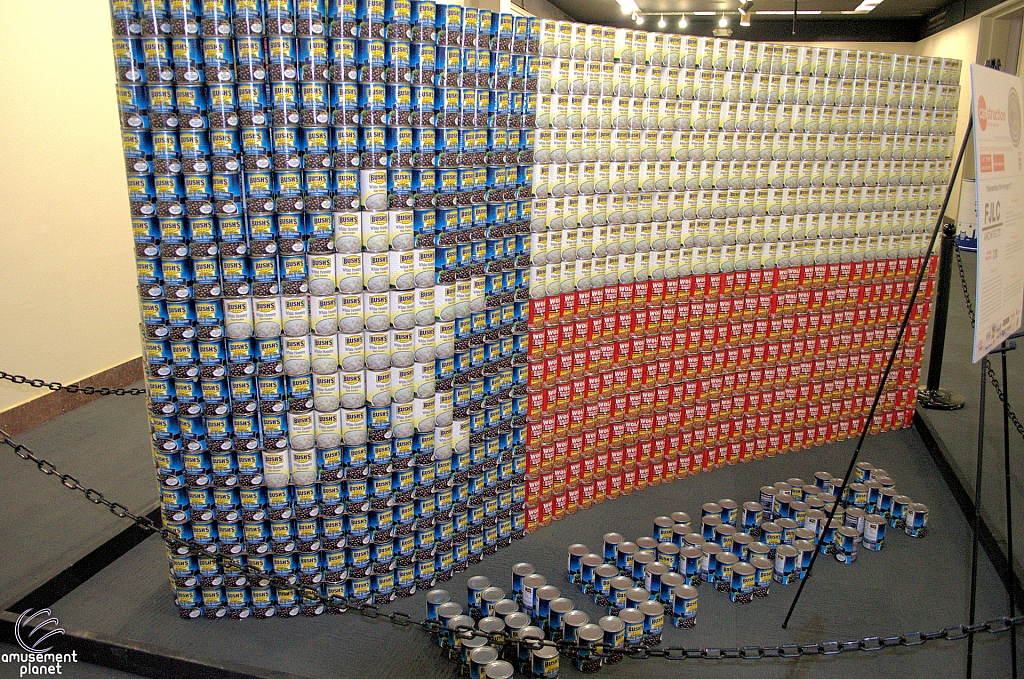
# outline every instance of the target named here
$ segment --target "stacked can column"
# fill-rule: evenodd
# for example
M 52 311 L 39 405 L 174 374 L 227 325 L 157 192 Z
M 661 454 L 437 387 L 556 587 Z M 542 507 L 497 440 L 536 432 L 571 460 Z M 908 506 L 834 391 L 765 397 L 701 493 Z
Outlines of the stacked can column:
M 947 174 L 956 115 L 957 61 L 677 36 L 543 21 L 539 70 L 532 231 L 528 523 L 532 529 L 568 512 L 579 482 L 581 507 L 687 473 L 841 439 L 859 429 L 905 310 L 928 224 L 934 223 Z M 909 424 L 929 302 L 919 302 L 872 432 Z
M 453 475 L 452 551 L 439 551 L 437 564 L 441 577 L 448 577 L 450 561 L 458 571 L 523 534 L 522 488 L 523 456 L 518 448 L 523 432 L 525 402 L 514 389 L 526 375 L 516 357 L 521 351 L 525 305 L 516 293 L 522 286 L 526 260 L 516 260 L 527 244 L 521 211 L 528 203 L 518 201 L 522 190 L 515 162 L 520 130 L 518 121 L 514 130 L 517 146 L 510 151 L 508 146 L 511 98 L 506 87 L 499 105 L 492 66 L 501 18 L 483 10 L 414 2 L 414 16 L 426 24 L 425 8 L 436 10 L 433 84 L 435 157 L 437 301 L 440 321 L 453 323 L 454 355 L 438 359 L 439 388 L 450 394 L 453 406 L 451 467 Z

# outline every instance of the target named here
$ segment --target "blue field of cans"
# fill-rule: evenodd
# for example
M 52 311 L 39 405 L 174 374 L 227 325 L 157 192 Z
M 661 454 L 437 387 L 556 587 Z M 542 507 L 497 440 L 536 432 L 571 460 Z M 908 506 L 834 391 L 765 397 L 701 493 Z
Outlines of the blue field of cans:
M 358 600 L 384 602 L 444 579 L 524 534 L 525 401 L 532 151 L 536 81 L 528 71 L 539 50 L 540 20 L 406 0 L 111 0 L 119 114 L 135 242 L 154 459 L 161 488 L 164 523 L 181 536 L 210 546 L 208 555 L 168 554 L 176 601 L 184 617 L 258 617 L 322 614 L 325 607 L 269 582 L 220 567 L 212 556 L 217 551 L 270 574 Z

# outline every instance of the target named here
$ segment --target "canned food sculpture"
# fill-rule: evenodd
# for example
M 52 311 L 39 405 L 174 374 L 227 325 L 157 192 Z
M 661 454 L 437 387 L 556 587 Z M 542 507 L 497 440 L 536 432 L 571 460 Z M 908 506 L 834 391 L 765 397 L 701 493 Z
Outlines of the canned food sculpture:
M 703 470 L 841 439 L 859 429 L 896 331 L 948 173 L 960 67 L 955 60 L 667 35 L 527 18 L 418 0 L 111 0 L 116 89 L 136 254 L 153 449 L 166 522 L 176 532 L 264 571 L 354 599 L 384 602 L 433 585 L 529 531 L 596 502 Z M 211 556 L 168 555 L 183 617 L 316 615 L 325 607 L 220 568 Z M 930 303 L 920 301 L 872 431 L 908 424 Z

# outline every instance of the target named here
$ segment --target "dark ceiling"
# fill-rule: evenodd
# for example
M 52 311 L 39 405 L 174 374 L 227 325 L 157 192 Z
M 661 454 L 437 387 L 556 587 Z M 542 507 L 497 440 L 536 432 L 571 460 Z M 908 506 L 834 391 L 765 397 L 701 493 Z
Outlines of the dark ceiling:
M 635 0 L 643 13 L 686 12 L 689 25 L 685 30 L 677 28 L 678 17 L 666 17 L 667 27 L 661 30 L 656 27 L 658 16 L 647 17 L 643 29 L 707 35 L 717 26 L 718 16 L 694 16 L 691 12 L 730 12 L 730 28 L 734 31 L 732 37 L 737 39 L 768 40 L 784 39 L 805 41 L 825 40 L 917 41 L 926 30 L 928 16 L 934 14 L 950 0 L 884 0 L 869 12 L 851 13 L 862 0 L 798 0 L 798 12 L 820 11 L 820 14 L 797 14 L 796 35 L 793 35 L 793 14 L 757 14 L 766 11 L 793 12 L 794 0 L 754 0 L 752 22 L 749 28 L 739 27 L 738 0 Z M 548 0 L 579 22 L 627 27 L 635 25 L 614 0 Z

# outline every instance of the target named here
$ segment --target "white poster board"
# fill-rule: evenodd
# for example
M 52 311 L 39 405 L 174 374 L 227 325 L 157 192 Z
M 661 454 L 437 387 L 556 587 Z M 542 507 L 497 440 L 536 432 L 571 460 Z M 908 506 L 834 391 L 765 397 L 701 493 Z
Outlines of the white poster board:
M 972 111 L 974 123 L 977 202 L 978 275 L 976 301 L 976 322 L 972 361 L 977 362 L 1020 327 L 1024 292 L 1024 152 L 1021 147 L 1022 123 L 1021 98 L 1022 86 L 1020 78 L 972 63 L 970 67 L 972 94 Z

